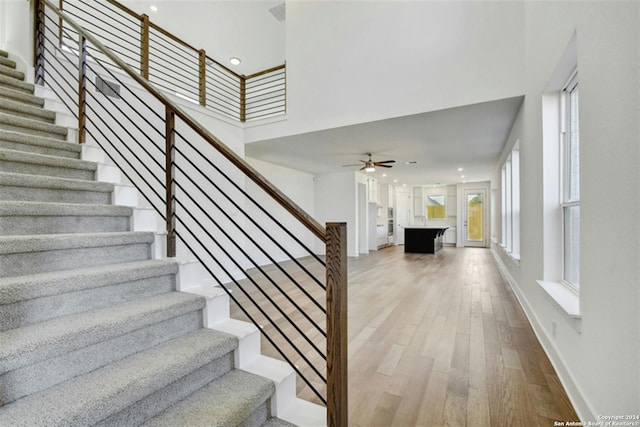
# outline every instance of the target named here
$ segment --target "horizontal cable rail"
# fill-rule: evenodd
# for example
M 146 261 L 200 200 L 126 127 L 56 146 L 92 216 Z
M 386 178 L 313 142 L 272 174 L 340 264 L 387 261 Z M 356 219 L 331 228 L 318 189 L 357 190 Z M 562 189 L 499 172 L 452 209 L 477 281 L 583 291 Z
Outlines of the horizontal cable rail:
M 328 425 L 347 425 L 346 362 L 346 225 L 328 222 L 326 230 L 161 91 L 163 82 L 143 78 L 139 69 L 134 68 L 71 17 L 84 12 L 59 11 L 49 0 L 38 0 L 36 14 L 36 83 L 48 86 L 78 120 L 79 142 L 98 145 L 166 222 L 166 251 L 168 258 L 178 255 L 197 258 L 217 286 L 225 290 L 233 302 L 233 316 L 256 323 L 269 345 L 264 352 L 290 363 L 302 382 L 298 386 L 299 396 L 327 405 Z M 209 59 L 202 53 L 186 52 L 192 60 L 186 68 L 194 68 L 202 61 L 211 61 L 207 71 L 218 79 L 214 98 L 221 113 L 242 119 L 243 115 L 264 116 L 276 114 L 277 94 L 284 92 L 284 67 L 277 67 L 246 79 L 225 73 L 225 67 Z M 245 93 L 249 108 L 245 110 L 235 108 L 236 88 Z M 187 78 L 180 82 L 192 97 L 195 81 Z M 119 93 L 104 92 L 103 82 L 120 88 Z M 181 43 L 175 43 L 167 49 L 186 49 Z M 116 50 L 125 46 L 124 42 L 113 45 Z
M 285 64 L 247 76 L 238 74 L 207 55 L 204 50 L 198 49 L 149 20 L 147 15 L 137 13 L 114 0 L 59 0 L 59 7 L 84 28 L 99 39 L 105 46 L 124 60 L 126 64 L 142 76 L 169 93 L 196 103 L 226 117 L 243 122 L 278 116 L 286 113 L 286 79 Z M 65 29 L 66 40 L 61 30 L 58 36 L 60 43 L 74 45 L 71 41 L 79 35 L 60 19 L 60 30 Z M 93 55 L 107 64 L 111 61 L 97 51 Z

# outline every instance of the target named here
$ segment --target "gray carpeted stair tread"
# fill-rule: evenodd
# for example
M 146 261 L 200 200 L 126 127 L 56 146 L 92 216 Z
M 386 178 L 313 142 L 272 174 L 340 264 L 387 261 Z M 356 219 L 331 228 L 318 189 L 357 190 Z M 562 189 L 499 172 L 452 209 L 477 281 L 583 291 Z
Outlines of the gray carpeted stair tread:
M 8 58 L 0 55 L 0 64 L 1 64 L 7 67 L 15 69 L 17 65 L 15 61 Z
M 152 254 L 153 233 L 139 232 L 95 232 L 93 233 L 64 233 L 60 234 L 13 236 L 0 236 L 0 277 L 7 277 L 73 269 L 133 261 L 149 260 Z
M 264 427 L 297 427 L 296 425 L 283 420 L 275 417 L 273 417 L 269 419 L 261 426 Z
M 51 155 L 52 156 L 79 159 L 81 154 L 82 148 L 80 144 L 54 139 L 25 134 L 23 133 L 0 130 L 0 148 L 10 149 L 18 151 L 29 152 L 39 154 Z
M 17 70 L 16 71 L 14 67 L 9 67 L 5 65 L 0 63 L 0 74 L 16 79 L 23 81 L 24 81 L 26 75 L 22 72 Z
M 14 426 L 57 425 L 92 425 L 123 410 L 146 397 L 171 385 L 195 370 L 227 355 L 237 347 L 237 341 L 228 335 L 206 329 L 202 329 L 140 353 L 134 355 L 36 394 L 31 395 L 0 408 L 0 425 Z
M 0 97 L 0 110 L 7 114 L 12 114 L 27 118 L 44 121 L 50 123 L 54 123 L 56 118 L 56 113 L 53 111 L 43 109 L 42 107 L 29 105 L 22 102 L 7 99 Z
M 32 164 L 60 168 L 75 169 L 93 172 L 97 171 L 97 164 L 94 162 L 77 159 L 71 159 L 62 157 L 26 152 L 17 150 L 5 149 L 0 148 L 0 161 Z
M 56 234 L 102 232 L 118 232 L 130 230 L 133 209 L 129 207 L 112 205 L 34 202 L 20 201 L 5 201 L 0 203 L 0 235 Z
M 268 400 L 275 390 L 275 386 L 272 381 L 241 370 L 234 370 L 183 400 L 163 413 L 142 425 L 146 427 L 201 426 L 233 426 L 242 425 L 252 415 L 253 411 Z
M 50 251 L 79 248 L 88 248 L 110 246 L 118 246 L 132 244 L 139 244 L 143 243 L 150 244 L 154 241 L 154 235 L 150 232 L 116 232 L 114 233 L 90 233 L 39 235 L 17 236 L 0 236 L 0 255 L 7 254 Z
M 0 304 L 10 304 L 31 299 L 79 291 L 137 280 L 178 273 L 178 266 L 174 260 L 146 260 L 142 261 L 131 262 L 71 270 L 35 274 L 12 277 L 7 277 L 0 279 Z
M 13 115 L 0 112 L 0 127 L 4 127 L 8 130 L 20 131 L 26 133 L 31 133 L 40 136 L 44 136 L 64 140 L 67 136 L 68 132 L 68 128 L 54 124 L 46 123 L 36 120 L 20 117 Z
M 28 93 L 8 87 L 4 86 L 0 86 L 0 98 L 10 99 L 21 103 L 38 107 L 43 107 L 45 102 L 44 98 L 36 96 L 32 94 Z
M 55 189 L 64 189 L 90 191 L 105 192 L 113 192 L 114 188 L 114 184 L 110 183 L 95 181 L 63 178 L 51 177 L 45 177 L 30 175 L 12 173 L 0 172 L 0 186 L 7 186 L 30 187 L 35 187 Z
M 35 89 L 35 84 L 27 83 L 12 77 L 0 74 L 0 86 L 5 86 L 21 92 L 29 94 L 33 94 Z
M 0 387 L 3 391 L 0 395 L 0 407 L 30 394 L 37 393 L 81 375 L 88 373 L 122 359 L 198 330 L 202 328 L 202 311 L 192 311 L 116 337 L 103 341 L 26 366 L 7 372 L 0 376 Z M 227 371 L 231 369 L 232 364 L 228 363 L 229 367 Z
M 126 206 L 113 205 L 83 204 L 60 203 L 40 202 L 12 201 L 0 202 L 0 217 L 3 216 L 97 216 L 101 217 L 114 216 L 131 216 L 133 212 L 133 208 Z
M 8 58 L 9 53 L 7 51 L 0 49 L 0 56 L 2 56 L 6 58 L 7 56 Z
M 0 348 L 0 372 L 5 372 L 25 366 L 128 333 L 164 320 L 204 308 L 206 302 L 202 297 L 185 293 L 171 292 L 142 300 L 129 302 L 115 306 L 54 319 L 19 328 L 6 331 L 0 333 L 0 340 L 3 344 Z
M 0 184 L 3 188 L 0 194 L 0 200 L 11 201 L 36 201 L 76 203 L 81 204 L 94 203 L 107 204 L 111 202 L 115 184 L 105 182 L 49 177 L 32 175 L 0 172 Z

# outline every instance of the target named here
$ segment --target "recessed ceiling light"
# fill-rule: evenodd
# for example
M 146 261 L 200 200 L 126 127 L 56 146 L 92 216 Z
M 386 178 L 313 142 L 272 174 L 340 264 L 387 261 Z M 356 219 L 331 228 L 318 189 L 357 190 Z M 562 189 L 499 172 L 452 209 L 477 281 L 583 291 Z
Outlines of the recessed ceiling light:
M 463 168 L 461 167 L 459 168 L 458 169 L 459 172 L 463 171 Z
M 399 181 L 396 179 L 394 179 L 393 182 L 396 183 Z
M 154 5 L 151 5 L 150 8 L 151 11 L 156 12 L 158 11 L 158 7 Z
M 405 182 L 403 185 L 403 187 L 406 187 L 407 186 Z
M 464 178 L 465 178 L 465 175 L 462 175 L 459 177 Z
M 386 177 L 388 175 L 386 174 L 382 174 L 383 177 Z
M 466 183 L 466 180 L 463 180 L 462 183 Z
M 232 65 L 238 65 L 242 62 L 241 61 L 240 59 L 236 57 L 231 57 L 229 61 Z

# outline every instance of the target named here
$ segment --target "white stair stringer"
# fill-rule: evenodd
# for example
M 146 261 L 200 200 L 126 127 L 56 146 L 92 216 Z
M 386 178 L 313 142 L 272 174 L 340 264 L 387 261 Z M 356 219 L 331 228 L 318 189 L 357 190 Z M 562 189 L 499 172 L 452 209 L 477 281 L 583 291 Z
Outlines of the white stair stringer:
M 276 384 L 276 391 L 271 400 L 271 412 L 273 416 L 299 426 L 314 427 L 321 427 L 326 426 L 326 408 L 322 406 L 297 398 L 296 393 L 296 372 L 289 364 L 273 358 L 262 355 L 260 342 L 261 338 L 260 330 L 254 324 L 230 318 L 222 318 L 220 307 L 225 305 L 228 311 L 229 297 L 222 289 L 218 291 L 190 289 L 188 292 L 208 295 L 205 311 L 205 326 L 211 329 L 229 334 L 236 337 L 239 342 L 234 355 L 235 363 L 238 368 L 257 375 L 271 379 Z

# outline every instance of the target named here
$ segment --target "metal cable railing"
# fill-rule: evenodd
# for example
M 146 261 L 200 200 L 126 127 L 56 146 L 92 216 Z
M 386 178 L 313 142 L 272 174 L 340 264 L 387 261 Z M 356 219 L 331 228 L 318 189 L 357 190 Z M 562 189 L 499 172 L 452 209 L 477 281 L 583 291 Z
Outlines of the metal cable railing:
M 221 115 L 243 122 L 278 116 L 286 113 L 286 79 L 285 64 L 247 76 L 238 74 L 208 56 L 204 50 L 196 48 L 150 21 L 147 15 L 137 13 L 114 0 L 59 0 L 59 8 L 67 13 L 85 29 L 98 38 L 109 49 L 115 53 L 142 76 L 168 92 L 201 105 Z M 60 44 L 68 43 L 79 34 L 60 19 L 60 28 L 66 32 L 59 31 Z M 99 52 L 93 54 L 107 64 L 111 62 Z
M 37 5 L 36 34 L 36 82 L 48 86 L 78 119 L 79 141 L 97 144 L 136 187 L 167 224 L 167 257 L 183 254 L 196 257 L 217 285 L 225 290 L 234 304 L 233 313 L 256 324 L 269 344 L 266 352 L 287 361 L 298 374 L 300 395 L 327 405 L 329 425 L 346 425 L 346 225 L 330 222 L 325 229 L 280 192 L 237 155 L 173 102 L 150 82 L 75 21 L 47 0 L 38 0 Z M 278 76 L 285 72 L 279 67 L 254 76 L 254 85 L 222 73 L 224 69 L 214 62 L 211 73 L 218 73 L 223 89 L 216 95 L 221 106 L 229 105 L 235 94 L 231 90 L 236 84 L 248 94 L 253 114 L 270 115 L 274 95 L 284 90 Z M 106 93 L 99 83 L 104 81 L 119 85 L 121 89 L 118 95 Z M 250 111 L 232 111 L 240 116 Z M 318 248 L 323 248 L 324 256 L 318 255 Z

